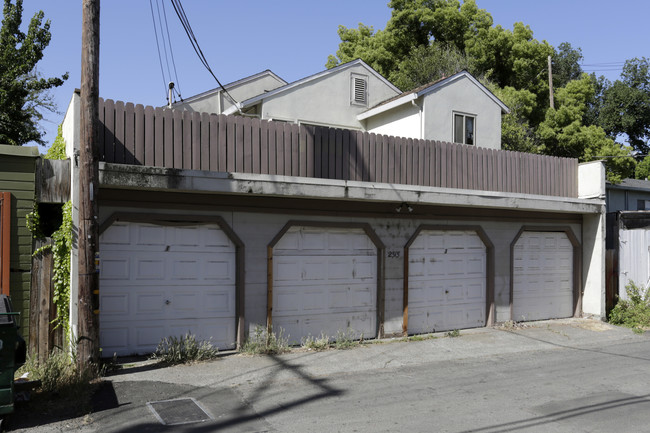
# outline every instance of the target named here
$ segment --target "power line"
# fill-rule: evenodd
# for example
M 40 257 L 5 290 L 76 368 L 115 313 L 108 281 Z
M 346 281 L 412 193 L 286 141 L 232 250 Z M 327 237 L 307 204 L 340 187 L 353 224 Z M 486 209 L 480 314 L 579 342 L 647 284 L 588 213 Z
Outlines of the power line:
M 178 97 L 182 100 L 178 77 L 175 62 L 171 41 L 171 38 L 169 34 L 169 28 L 166 14 L 166 10 L 165 5 L 163 0 L 162 4 L 163 14 L 165 22 L 165 26 L 167 34 L 167 39 L 169 43 L 169 49 L 173 67 L 176 86 L 175 85 L 174 90 L 178 95 Z
M 180 0 L 171 0 L 174 9 L 189 39 L 191 44 L 199 59 L 204 66 L 213 77 L 231 101 L 236 105 L 239 104 L 228 92 L 218 79 L 210 67 L 207 60 L 204 55 L 195 36 Z
M 165 78 L 164 70 L 162 62 L 162 57 L 160 52 L 160 48 L 158 36 L 156 27 L 155 16 L 154 14 L 152 0 L 149 0 L 154 30 L 155 37 L 161 72 L 163 83 L 163 87 L 167 90 L 167 82 Z M 165 89 L 165 95 L 167 92 Z
M 156 7 L 158 18 L 158 24 L 160 28 L 160 32 L 164 50 L 165 62 L 169 79 L 171 82 L 171 72 L 169 64 L 169 61 L 167 53 L 167 43 L 164 32 L 163 32 L 159 1 L 156 0 Z

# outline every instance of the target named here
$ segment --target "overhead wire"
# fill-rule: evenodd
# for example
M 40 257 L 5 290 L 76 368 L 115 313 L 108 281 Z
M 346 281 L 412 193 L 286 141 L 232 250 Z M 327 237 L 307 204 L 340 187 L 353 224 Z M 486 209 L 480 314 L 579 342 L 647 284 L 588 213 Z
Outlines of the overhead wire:
M 205 56 L 202 51 L 190 24 L 180 0 L 170 0 L 178 17 L 188 37 L 193 48 L 203 65 L 216 81 L 231 101 L 236 105 L 239 103 L 231 96 L 227 90 L 221 83 L 212 70 Z
M 164 70 L 162 62 L 162 56 L 160 50 L 160 46 L 157 31 L 154 12 L 153 7 L 152 0 L 149 0 L 153 25 L 155 37 L 159 61 L 164 89 L 165 87 L 165 94 L 167 98 L 167 88 L 168 84 L 165 78 Z
M 162 2 L 163 15 L 165 22 L 165 26 L 167 34 L 167 39 L 169 42 L 169 47 L 170 55 L 174 72 L 174 76 L 176 85 L 173 90 L 178 94 L 179 99 L 183 100 L 182 99 L 177 72 L 171 41 L 171 38 L 169 32 L 169 28 L 166 14 L 166 10 L 164 0 Z
M 159 0 L 156 0 L 156 7 L 158 18 L 158 24 L 160 28 L 161 39 L 162 39 L 164 49 L 165 63 L 167 68 L 167 72 L 170 82 L 171 80 L 171 72 L 169 62 L 168 53 L 167 55 L 168 49 L 168 41 L 166 41 L 165 36 L 162 25 L 162 21 L 161 17 Z

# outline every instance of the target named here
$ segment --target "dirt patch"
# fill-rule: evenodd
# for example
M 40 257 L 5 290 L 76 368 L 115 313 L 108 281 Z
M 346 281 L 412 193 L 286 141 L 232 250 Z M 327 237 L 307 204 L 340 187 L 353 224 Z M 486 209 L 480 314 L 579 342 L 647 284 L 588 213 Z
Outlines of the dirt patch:
M 599 321 L 586 321 L 584 322 L 575 323 L 573 326 L 583 329 L 598 332 L 602 332 L 610 330 L 614 328 L 613 326 L 607 323 Z

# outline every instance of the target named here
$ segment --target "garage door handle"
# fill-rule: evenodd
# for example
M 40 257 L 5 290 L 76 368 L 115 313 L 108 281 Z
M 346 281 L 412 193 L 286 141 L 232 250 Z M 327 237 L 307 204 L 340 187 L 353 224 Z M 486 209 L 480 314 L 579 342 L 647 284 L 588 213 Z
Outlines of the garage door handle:
M 168 305 L 172 302 L 170 300 L 166 300 L 165 303 L 167 305 Z

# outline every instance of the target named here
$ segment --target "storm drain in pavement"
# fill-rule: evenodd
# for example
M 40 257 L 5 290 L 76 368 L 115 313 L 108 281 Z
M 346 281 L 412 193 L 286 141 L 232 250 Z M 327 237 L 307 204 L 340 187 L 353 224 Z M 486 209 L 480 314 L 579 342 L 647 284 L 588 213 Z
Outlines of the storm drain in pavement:
M 149 408 L 160 422 L 165 425 L 175 425 L 201 422 L 213 419 L 199 404 L 194 398 L 182 398 L 178 399 L 152 402 L 147 403 Z

